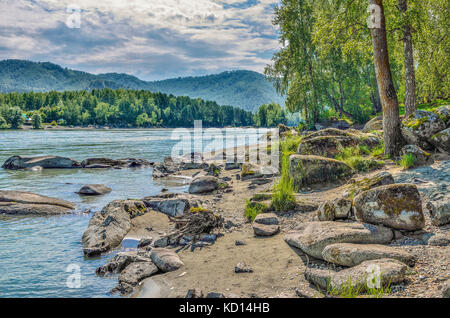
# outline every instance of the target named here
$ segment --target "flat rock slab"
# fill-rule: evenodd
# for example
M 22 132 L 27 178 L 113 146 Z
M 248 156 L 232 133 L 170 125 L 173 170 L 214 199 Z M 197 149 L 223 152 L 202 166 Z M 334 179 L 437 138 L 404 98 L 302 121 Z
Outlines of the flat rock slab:
M 354 198 L 353 205 L 356 217 L 358 221 L 374 224 L 381 224 L 399 230 L 403 230 L 414 231 L 422 229 L 425 225 L 425 219 L 423 214 L 421 197 L 416 185 L 410 184 L 393 184 L 391 185 L 381 186 L 361 193 Z
M 168 249 L 162 248 L 153 248 L 150 257 L 152 261 L 161 271 L 165 272 L 169 272 L 177 270 L 184 265 L 184 264 L 179 257 L 174 251 Z
M 346 187 L 343 193 L 343 197 L 347 198 L 352 199 L 360 193 L 383 185 L 389 185 L 395 183 L 393 176 L 389 172 L 383 171 L 370 176 L 356 179 L 352 179 Z
M 198 199 L 194 196 L 172 193 L 163 194 L 163 195 L 148 197 L 144 198 L 144 202 L 147 207 L 157 211 L 168 215 L 172 217 L 176 217 L 181 216 L 190 210 L 190 208 L 198 206 Z
M 112 189 L 102 184 L 91 184 L 87 185 L 84 185 L 78 192 L 78 194 L 87 195 L 101 195 L 109 193 L 113 190 Z
M 410 266 L 414 266 L 415 262 L 414 256 L 400 248 L 399 248 L 376 244 L 362 244 L 342 243 L 339 243 L 326 246 L 322 253 L 322 255 L 325 261 L 339 265 L 350 267 L 358 265 L 365 261 L 385 258 L 396 259 Z
M 277 225 L 279 224 L 279 220 L 277 216 L 273 213 L 262 213 L 260 214 L 259 214 L 255 217 L 254 222 L 256 223 L 268 225 Z
M 219 179 L 215 177 L 211 176 L 202 176 L 196 178 L 190 183 L 188 191 L 191 194 L 195 194 L 206 193 L 211 192 L 217 189 L 218 189 L 219 183 Z
M 63 157 L 55 156 L 24 157 L 20 156 L 13 156 L 8 158 L 2 166 L 2 168 L 7 169 L 15 170 L 22 169 L 27 169 L 35 167 L 41 167 L 45 169 L 60 169 L 77 168 L 82 167 L 80 163 L 72 159 Z
M 122 252 L 117 254 L 111 261 L 104 265 L 103 265 L 96 269 L 96 274 L 100 276 L 104 276 L 110 274 L 116 274 L 121 272 L 130 264 L 136 262 L 146 262 L 150 261 L 150 259 L 137 254 L 136 250 L 131 252 Z
M 279 233 L 280 229 L 279 225 L 268 225 L 255 222 L 252 225 L 254 233 L 257 236 L 272 236 L 278 233 Z
M 350 243 L 373 244 L 384 244 L 390 242 L 393 238 L 393 230 L 384 227 L 369 224 L 353 223 L 347 223 L 327 221 L 322 222 L 319 221 L 303 223 L 294 230 L 285 235 L 284 239 L 289 245 L 300 249 L 305 253 L 319 259 L 323 259 L 322 252 L 326 246 L 337 243 Z
M 72 213 L 76 206 L 74 203 L 59 199 L 40 195 L 28 192 L 16 191 L 0 190 L 0 214 L 21 215 L 55 215 Z
M 391 259 L 379 259 L 377 260 L 366 261 L 354 267 L 337 272 L 328 270 L 308 268 L 305 272 L 305 278 L 314 285 L 324 289 L 330 288 L 338 291 L 350 286 L 366 288 L 367 284 L 375 278 L 375 283 L 379 281 L 380 285 L 395 284 L 405 280 L 405 274 L 408 266 L 397 260 Z M 378 281 L 377 277 L 381 278 Z
M 118 279 L 120 284 L 128 284 L 132 286 L 136 286 L 142 280 L 151 276 L 155 274 L 159 271 L 157 266 L 150 261 L 144 262 L 135 262 L 128 265 L 120 274 Z
M 84 254 L 87 256 L 94 256 L 108 251 L 120 245 L 123 239 L 131 228 L 131 219 L 136 216 L 144 214 L 147 210 L 146 207 L 142 201 L 132 200 L 117 200 L 110 203 L 99 212 L 95 213 L 90 220 L 87 230 L 83 233 L 82 241 Z

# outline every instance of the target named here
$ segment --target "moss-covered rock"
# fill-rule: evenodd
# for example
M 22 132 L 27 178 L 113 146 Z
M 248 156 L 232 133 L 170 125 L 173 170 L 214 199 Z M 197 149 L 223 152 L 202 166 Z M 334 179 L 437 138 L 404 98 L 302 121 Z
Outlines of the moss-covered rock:
M 396 229 L 413 231 L 422 229 L 425 225 L 425 221 L 422 209 L 422 203 L 420 195 L 416 185 L 410 184 L 393 184 L 391 185 L 381 186 L 361 193 L 354 198 L 353 205 L 357 221 L 374 224 L 381 224 Z
M 420 110 L 417 110 L 415 113 L 409 116 L 402 121 L 402 132 L 404 137 L 409 144 L 414 144 L 419 146 L 424 149 L 430 149 L 431 143 L 431 137 L 440 131 L 444 130 L 446 126 L 441 118 L 436 114 L 432 112 Z
M 327 157 L 332 158 L 336 156 L 339 152 L 339 147 L 346 147 L 355 146 L 360 144 L 361 140 L 354 136 L 317 136 L 319 137 L 309 138 L 305 140 L 300 143 L 297 151 L 299 154 L 306 155 L 314 155 Z
M 450 126 L 450 105 L 444 105 L 446 106 L 442 106 L 434 110 L 433 109 L 433 113 L 437 114 L 442 120 L 445 124 L 448 129 Z
M 362 131 L 367 133 L 368 132 L 376 130 L 383 130 L 383 116 L 381 115 L 373 118 L 368 122 L 365 125 Z
M 415 145 L 406 145 L 401 149 L 400 154 L 402 156 L 410 154 L 415 155 L 413 156 L 417 159 L 416 160 L 414 165 L 415 167 L 427 164 L 432 164 L 434 160 L 432 159 L 431 154 L 421 149 L 419 146 Z
M 431 139 L 432 144 L 441 152 L 450 154 L 450 127 L 446 129 L 441 131 L 432 136 Z
M 359 179 L 352 179 L 349 184 L 344 191 L 343 196 L 346 198 L 352 199 L 360 193 L 377 187 L 379 186 L 393 184 L 395 183 L 393 176 L 388 172 L 383 171 L 375 174 L 376 175 L 361 178 Z
M 351 176 L 355 172 L 348 165 L 343 162 L 333 159 L 318 156 L 308 155 L 299 155 L 295 154 L 290 156 L 290 175 L 293 179 L 296 187 L 329 182 L 340 182 L 344 181 Z
M 333 201 L 326 201 L 320 205 L 317 211 L 319 220 L 322 221 L 332 221 L 336 219 L 348 219 L 352 206 L 352 201 L 345 198 L 341 198 Z

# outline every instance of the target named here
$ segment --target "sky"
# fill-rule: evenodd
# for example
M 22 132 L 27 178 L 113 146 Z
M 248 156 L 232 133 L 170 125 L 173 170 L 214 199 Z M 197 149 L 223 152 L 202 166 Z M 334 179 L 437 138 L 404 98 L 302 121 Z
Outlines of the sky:
M 274 53 L 279 47 L 276 28 L 272 24 L 273 8 L 280 0 L 0 0 L 0 59 L 24 59 L 44 62 L 48 61 L 62 66 L 97 74 L 111 72 L 131 74 L 145 80 L 154 80 L 177 77 L 211 74 L 229 70 L 246 69 L 262 73 Z

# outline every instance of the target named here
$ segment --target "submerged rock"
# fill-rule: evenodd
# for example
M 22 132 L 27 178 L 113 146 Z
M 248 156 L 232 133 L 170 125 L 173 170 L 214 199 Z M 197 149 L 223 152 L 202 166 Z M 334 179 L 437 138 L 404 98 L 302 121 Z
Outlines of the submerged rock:
M 101 195 L 109 193 L 113 190 L 112 189 L 102 184 L 91 184 L 87 185 L 84 185 L 78 192 L 78 194 L 87 195 Z
M 144 214 L 147 210 L 145 205 L 142 201 L 132 200 L 117 200 L 110 203 L 106 206 L 100 212 L 96 212 L 91 218 L 87 229 L 84 233 L 82 239 L 83 251 L 86 256 L 94 256 L 108 251 L 120 245 L 123 239 L 131 228 L 131 219 L 137 216 Z
M 76 206 L 74 203 L 59 199 L 40 195 L 29 192 L 18 191 L 0 190 L 0 214 L 23 215 L 55 215 L 72 213 Z
M 145 159 L 141 159 L 129 158 L 122 159 L 98 158 L 89 158 L 84 160 L 83 160 L 81 164 L 83 168 L 95 168 L 95 167 L 99 168 L 104 167 L 122 168 L 145 167 L 149 167 L 153 164 Z
M 337 243 L 350 243 L 373 244 L 384 244 L 390 242 L 393 238 L 393 230 L 384 227 L 369 224 L 334 222 L 326 221 L 324 222 L 309 222 L 300 224 L 297 228 L 285 235 L 284 239 L 289 245 L 300 249 L 305 253 L 319 259 L 323 259 L 322 252 L 326 246 Z
M 387 258 L 398 260 L 410 266 L 414 266 L 415 262 L 414 256 L 404 250 L 399 248 L 376 244 L 363 244 L 341 243 L 329 245 L 323 250 L 322 254 L 325 261 L 339 265 L 350 267 L 358 265 L 364 261 Z
M 407 266 L 398 260 L 390 259 L 383 259 L 366 261 L 354 267 L 336 272 L 328 270 L 308 268 L 305 272 L 305 278 L 312 283 L 312 284 L 324 289 L 332 289 L 338 291 L 342 290 L 344 288 L 354 287 L 355 288 L 359 287 L 364 290 L 370 282 L 376 284 L 378 280 L 381 285 L 385 286 L 388 284 L 393 284 L 401 282 L 405 280 Z
M 304 186 L 329 182 L 343 181 L 354 173 L 351 167 L 343 162 L 334 159 L 310 155 L 294 155 L 296 154 L 290 156 L 290 174 L 294 181 L 294 184 L 298 186 Z
M 399 230 L 403 230 L 414 231 L 422 229 L 425 225 L 425 221 L 422 209 L 422 203 L 420 195 L 416 185 L 410 184 L 394 184 L 379 187 L 363 192 L 356 196 L 353 203 L 355 214 L 358 221 L 374 224 L 381 224 Z
M 13 156 L 8 158 L 2 166 L 2 168 L 7 169 L 15 170 L 22 169 L 29 169 L 35 167 L 40 167 L 44 169 L 60 169 L 77 168 L 81 167 L 80 163 L 72 159 L 63 157 L 55 156 L 45 156 L 31 157 Z

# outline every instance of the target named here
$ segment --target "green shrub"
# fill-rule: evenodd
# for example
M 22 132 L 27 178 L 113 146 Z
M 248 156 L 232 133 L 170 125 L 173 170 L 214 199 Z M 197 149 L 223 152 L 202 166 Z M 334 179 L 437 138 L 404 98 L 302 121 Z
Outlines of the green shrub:
M 273 197 L 272 196 L 271 194 L 260 193 L 262 194 L 255 194 L 251 199 L 251 201 L 256 202 L 269 200 Z
M 414 166 L 417 160 L 416 156 L 410 153 L 402 156 L 401 157 L 401 161 L 400 159 L 399 163 L 404 169 L 408 169 Z
M 281 175 L 279 181 L 274 186 L 272 198 L 271 203 L 271 207 L 275 210 L 280 212 L 284 212 L 292 210 L 296 207 L 296 198 L 294 192 L 294 185 L 289 173 L 289 156 L 284 156 L 281 158 L 282 162 Z
M 253 221 L 257 215 L 268 211 L 269 209 L 270 208 L 266 205 L 262 203 L 258 202 L 253 202 L 247 199 L 246 204 L 245 215 L 248 220 Z
M 335 159 L 342 161 L 357 171 L 364 172 L 370 171 L 384 165 L 384 161 L 378 161 L 371 157 L 364 157 L 363 155 L 373 154 L 373 150 L 371 153 L 367 146 L 356 146 L 352 147 L 347 147 L 343 148 L 343 147 L 338 148 L 339 153 L 336 155 Z M 377 154 L 378 152 L 381 150 L 377 150 Z M 384 145 L 383 150 L 384 152 Z
M 280 142 L 279 146 L 280 151 L 283 156 L 288 156 L 292 154 L 297 152 L 298 147 L 303 137 L 299 136 L 291 136 Z
M 0 129 L 9 129 L 10 127 L 7 123 L 5 119 L 1 116 L 0 117 Z
M 42 119 L 39 113 L 37 112 L 35 112 L 32 116 L 31 121 L 32 119 L 32 125 L 34 129 L 40 129 L 41 127 Z
M 361 284 L 356 285 L 352 284 L 351 278 L 349 278 L 346 284 L 341 285 L 339 289 L 333 288 L 331 286 L 330 281 L 328 281 L 327 286 L 327 294 L 332 296 L 346 298 L 357 298 L 363 296 L 378 298 L 382 298 L 384 296 L 388 296 L 391 294 L 390 283 L 384 285 L 383 282 L 379 288 L 373 287 L 369 287 L 367 283 Z

